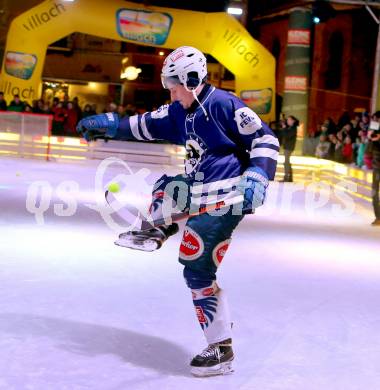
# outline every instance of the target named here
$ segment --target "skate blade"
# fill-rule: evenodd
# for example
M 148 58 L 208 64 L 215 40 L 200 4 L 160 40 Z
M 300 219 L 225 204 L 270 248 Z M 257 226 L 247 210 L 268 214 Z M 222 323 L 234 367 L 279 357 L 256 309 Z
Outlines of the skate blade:
M 198 377 L 207 377 L 221 375 L 225 375 L 232 374 L 234 371 L 232 367 L 232 361 L 228 362 L 221 363 L 212 367 L 191 367 L 190 371 L 193 376 Z
M 160 247 L 158 243 L 154 240 L 148 239 L 143 241 L 140 241 L 132 239 L 120 238 L 114 242 L 115 245 L 131 249 L 144 251 L 151 252 L 156 250 Z

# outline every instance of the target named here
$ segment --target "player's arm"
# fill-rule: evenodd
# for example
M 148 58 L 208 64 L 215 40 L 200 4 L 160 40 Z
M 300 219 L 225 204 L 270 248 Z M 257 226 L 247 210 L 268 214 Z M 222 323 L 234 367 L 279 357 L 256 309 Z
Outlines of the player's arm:
M 242 179 L 237 188 L 245 195 L 245 208 L 249 208 L 253 209 L 262 205 L 265 199 L 266 190 L 269 180 L 274 180 L 279 150 L 279 144 L 278 140 L 274 135 L 268 125 L 262 121 L 256 113 L 237 99 L 233 98 L 218 109 L 228 123 L 228 127 L 231 132 L 233 137 L 249 154 L 249 165 L 243 174 Z
M 164 105 L 155 111 L 124 118 L 120 120 L 117 114 L 113 113 L 99 114 L 82 119 L 78 124 L 77 128 L 78 132 L 82 133 L 86 140 L 90 141 L 99 138 L 110 138 L 118 140 L 128 140 L 149 141 L 162 139 L 174 143 L 182 143 L 178 138 L 178 132 L 175 125 L 173 108 L 169 105 Z

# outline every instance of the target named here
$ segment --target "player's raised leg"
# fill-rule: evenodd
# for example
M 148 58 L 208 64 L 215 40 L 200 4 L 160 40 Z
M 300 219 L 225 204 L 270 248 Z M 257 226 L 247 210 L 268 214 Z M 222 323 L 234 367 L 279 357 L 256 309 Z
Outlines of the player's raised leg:
M 182 211 L 188 206 L 189 200 L 189 190 L 187 182 L 183 175 L 172 176 L 163 175 L 154 185 L 152 193 L 152 202 L 149 209 L 150 214 L 154 220 L 170 216 L 170 212 L 177 206 Z M 178 232 L 178 225 L 174 223 L 162 225 L 148 230 L 138 231 L 130 231 L 120 234 L 118 240 L 114 242 L 116 245 L 138 250 L 149 251 L 153 251 L 159 249 L 168 238 Z M 166 208 L 164 202 L 170 202 L 169 205 L 166 203 Z

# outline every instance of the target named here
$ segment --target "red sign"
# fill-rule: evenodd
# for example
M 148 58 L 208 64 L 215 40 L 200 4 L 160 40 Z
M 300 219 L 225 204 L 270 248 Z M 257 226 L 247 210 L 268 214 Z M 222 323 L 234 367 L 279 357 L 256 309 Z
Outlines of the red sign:
M 309 46 L 310 44 L 310 30 L 306 29 L 293 29 L 288 31 L 288 45 L 296 45 Z
M 284 86 L 285 91 L 306 91 L 307 89 L 307 77 L 305 76 L 286 76 L 285 79 L 285 88 Z

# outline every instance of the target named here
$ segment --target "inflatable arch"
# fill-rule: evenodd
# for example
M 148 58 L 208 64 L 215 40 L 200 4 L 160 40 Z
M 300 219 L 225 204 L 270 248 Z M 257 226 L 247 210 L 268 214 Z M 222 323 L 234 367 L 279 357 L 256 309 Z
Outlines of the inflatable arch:
M 99 1 L 83 0 L 66 1 L 62 0 L 46 0 L 13 20 L 8 33 L 0 81 L 0 91 L 3 91 L 8 101 L 12 99 L 14 94 L 19 94 L 22 100 L 30 101 L 40 96 L 42 70 L 48 45 L 74 32 L 79 32 L 110 39 L 127 41 L 139 44 L 173 49 L 182 45 L 192 45 L 206 53 L 210 54 L 235 75 L 236 93 L 266 121 L 274 120 L 275 104 L 275 59 L 261 44 L 254 40 L 238 21 L 226 13 L 206 13 L 151 6 L 118 0 Z

